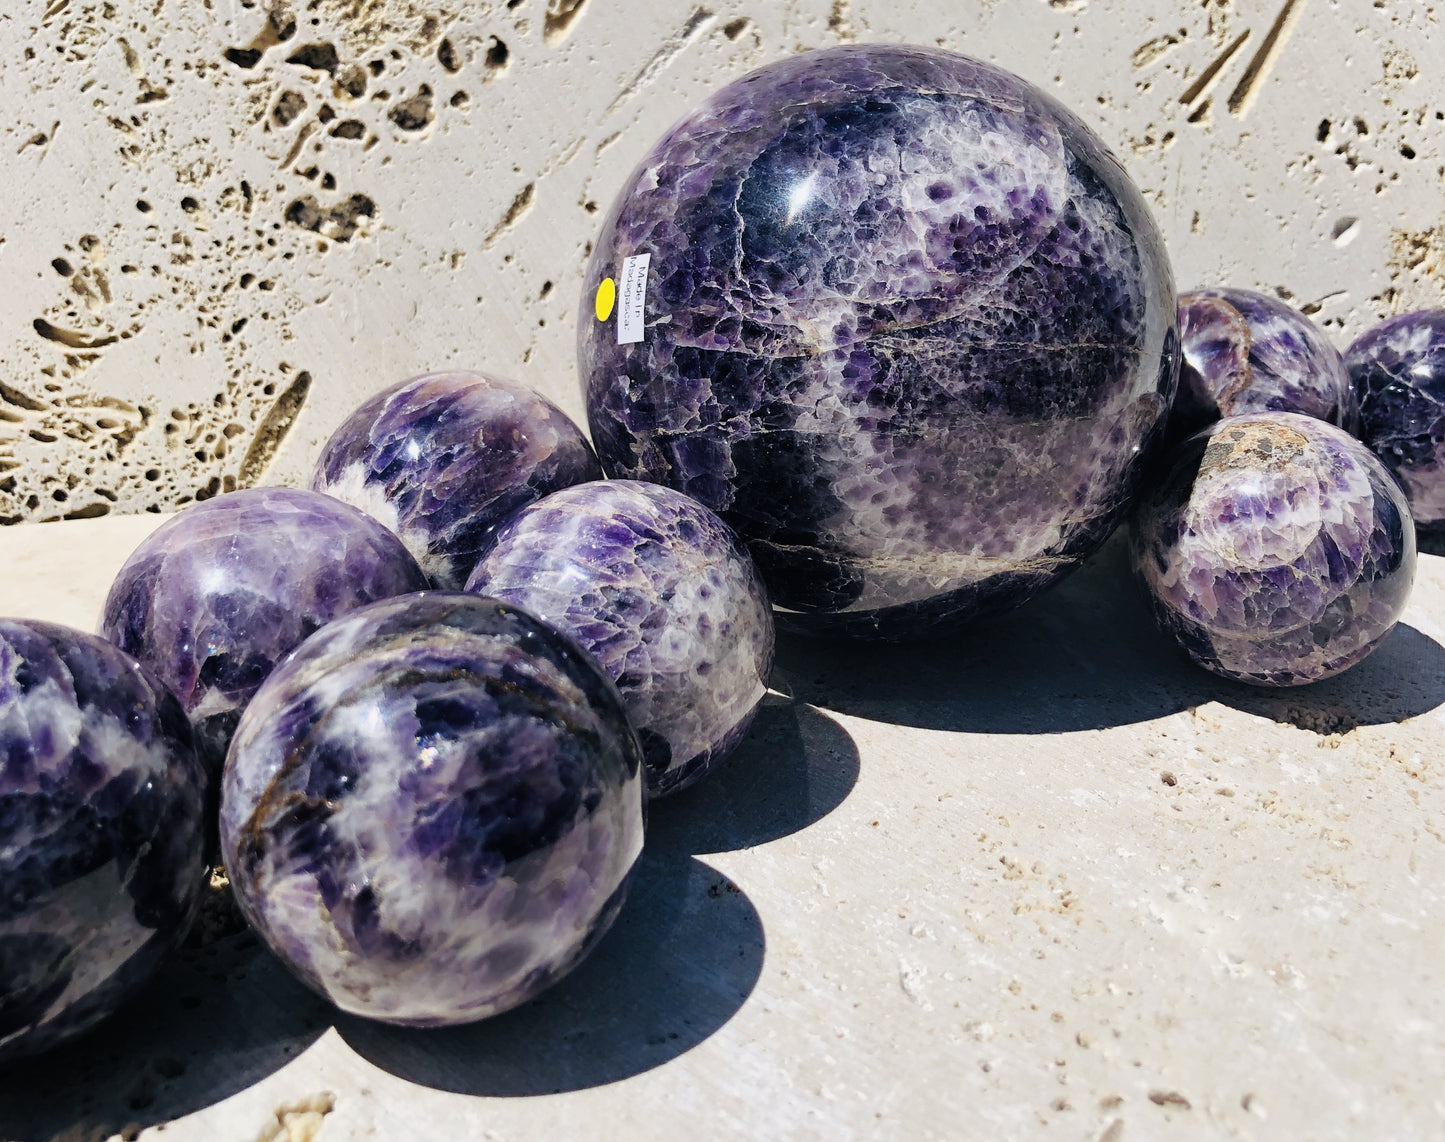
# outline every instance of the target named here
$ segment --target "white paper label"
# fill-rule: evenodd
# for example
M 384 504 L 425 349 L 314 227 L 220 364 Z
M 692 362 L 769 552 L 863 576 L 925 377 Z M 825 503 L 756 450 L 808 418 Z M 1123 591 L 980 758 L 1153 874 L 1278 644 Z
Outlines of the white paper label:
M 644 336 L 644 313 L 646 296 L 647 274 L 651 254 L 640 254 L 624 258 L 620 280 L 618 304 L 618 343 L 623 345 L 641 342 Z

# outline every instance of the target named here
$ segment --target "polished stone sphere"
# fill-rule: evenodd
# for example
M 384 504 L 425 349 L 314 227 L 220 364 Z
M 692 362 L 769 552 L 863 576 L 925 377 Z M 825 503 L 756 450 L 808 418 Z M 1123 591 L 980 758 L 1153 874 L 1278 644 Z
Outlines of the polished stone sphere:
M 1360 442 L 1335 426 L 1301 414 L 1263 413 L 1227 418 L 1190 438 L 1175 452 L 1168 475 L 1140 502 L 1131 530 L 1134 566 L 1160 629 L 1200 665 L 1227 678 L 1265 686 L 1291 686 L 1330 677 L 1361 661 L 1385 638 L 1400 617 L 1413 584 L 1416 562 L 1415 529 L 1403 493 L 1384 465 Z
M 259 488 L 230 493 L 184 509 L 143 541 L 122 566 L 104 605 L 100 633 L 152 669 L 180 700 L 192 722 L 202 759 L 217 776 L 235 725 L 248 700 L 279 661 L 316 629 L 342 614 L 371 601 L 427 587 L 427 579 L 395 534 L 359 510 L 320 493 L 284 488 Z
M 765 694 L 774 650 L 774 625 L 766 592 L 750 557 L 716 515 L 684 494 L 656 484 L 616 480 L 575 485 L 535 503 L 504 525 L 467 584 L 467 589 L 520 606 L 574 637 L 595 658 L 618 687 L 644 750 L 650 796 L 679 791 L 703 777 L 741 741 Z
M 783 625 L 811 632 L 893 638 L 924 636 L 1022 602 L 1078 565 L 1110 532 L 1131 500 L 1142 465 L 1161 432 L 1177 378 L 1177 304 L 1163 240 L 1141 196 L 1115 158 L 1079 119 L 1031 85 L 991 65 L 931 48 L 861 45 L 800 54 L 757 70 L 719 91 L 666 132 L 625 184 L 604 223 L 585 275 L 578 358 L 594 443 L 608 475 L 666 483 L 717 511 L 752 551 Z
M 1423 530 L 1445 528 L 1445 310 L 1427 310 L 1395 316 L 1369 330 L 1349 347 L 1344 358 L 1361 408 L 1361 439 L 1393 470 L 1404 485 L 1416 523 Z
M 1254 412 L 1293 412 L 1315 417 L 1354 433 L 1358 430 L 1358 406 L 1341 355 L 1308 317 L 1281 301 L 1253 291 L 1237 289 L 1207 289 L 1180 295 L 1180 337 L 1183 354 L 1179 387 L 1170 421 L 1170 435 L 1178 440 L 1220 418 Z
M 551 492 L 602 476 L 596 456 L 580 429 L 557 407 L 519 383 L 481 373 L 463 371 L 422 375 L 390 387 L 359 406 L 326 442 L 313 478 L 312 489 L 342 499 L 384 523 L 402 539 L 437 588 L 460 589 L 496 527 L 525 505 Z
M 0 618 L 0 935 L 0 1061 L 34 1053 L 79 1034 L 110 1013 L 150 978 L 190 924 L 203 881 L 202 846 L 206 775 L 195 753 L 190 726 L 177 701 L 148 670 L 106 641 L 56 624 Z
M 575 643 L 521 610 L 462 592 L 426 592 L 388 600 L 354 612 L 318 632 L 267 680 L 241 719 L 225 769 L 221 818 L 222 850 L 237 900 L 267 944 L 302 980 L 347 1012 L 395 1023 L 433 1027 L 478 1020 L 523 1003 L 577 964 L 616 917 L 642 844 L 644 816 L 640 750 L 613 684 Z

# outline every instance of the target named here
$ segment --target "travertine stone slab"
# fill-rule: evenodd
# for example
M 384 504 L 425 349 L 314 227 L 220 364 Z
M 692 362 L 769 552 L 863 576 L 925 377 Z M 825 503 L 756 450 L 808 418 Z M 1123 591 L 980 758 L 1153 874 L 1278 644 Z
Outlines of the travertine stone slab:
M 580 416 L 573 343 L 583 269 L 610 200 L 658 136 L 686 109 L 725 81 L 800 49 L 868 40 L 935 44 L 999 63 L 1064 100 L 1112 147 L 1155 209 L 1182 289 L 1223 284 L 1265 289 L 1314 314 L 1341 347 L 1382 314 L 1445 301 L 1445 236 L 1439 209 L 1445 154 L 1445 75 L 1432 66 L 1445 44 L 1435 0 L 812 0 L 622 3 L 612 0 L 187 0 L 26 0 L 0 13 L 0 94 L 8 111 L 0 155 L 0 274 L 0 521 L 178 506 L 190 498 L 268 479 L 303 483 L 326 437 L 365 396 L 414 373 L 465 366 L 517 377 Z
M 1445 559 L 1425 554 L 1405 623 L 1360 667 L 1312 688 L 1274 693 L 1236 686 L 1194 670 L 1160 641 L 1125 576 L 1126 556 L 1116 539 L 1084 570 L 1009 619 L 948 647 L 845 650 L 784 638 L 770 696 L 739 756 L 696 788 L 652 806 L 641 880 L 613 931 L 576 974 L 526 1008 L 470 1028 L 432 1033 L 389 1029 L 334 1015 L 246 936 L 227 938 L 176 962 L 142 1000 L 85 1043 L 0 1079 L 0 1135 L 13 1139 L 102 1138 L 132 1122 L 156 1140 L 605 1137 L 1110 1139 L 1429 1138 L 1439 1131 L 1445 1063 L 1445 771 L 1438 756 L 1445 715 Z M 109 520 L 14 528 L 6 608 L 61 619 L 97 611 L 105 575 L 136 537 Z

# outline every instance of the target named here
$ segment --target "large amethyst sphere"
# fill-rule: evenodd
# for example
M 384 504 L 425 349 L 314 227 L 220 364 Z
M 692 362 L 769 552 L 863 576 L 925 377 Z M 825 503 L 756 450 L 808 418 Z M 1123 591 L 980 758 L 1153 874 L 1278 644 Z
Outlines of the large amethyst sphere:
M 1265 686 L 1297 685 L 1331 677 L 1364 659 L 1399 620 L 1413 583 L 1416 559 L 1414 527 L 1403 493 L 1382 463 L 1358 440 L 1322 421 L 1299 414 L 1269 413 L 1230 417 L 1193 436 L 1178 449 L 1167 477 L 1141 501 L 1132 529 L 1133 562 L 1160 629 L 1201 666 L 1225 677 Z
M 327 441 L 313 478 L 312 489 L 340 498 L 382 521 L 401 538 L 437 588 L 460 589 L 495 528 L 522 507 L 555 490 L 602 476 L 596 456 L 580 429 L 553 404 L 517 382 L 473 372 L 424 374 L 393 386 L 359 406 Z
M 1361 409 L 1361 439 L 1392 468 L 1405 486 L 1415 521 L 1423 529 L 1445 527 L 1445 310 L 1429 310 L 1395 316 L 1365 333 L 1349 347 L 1344 357 Z
M 991 65 L 934 49 L 871 44 L 805 53 L 763 68 L 724 88 L 679 122 L 651 149 L 610 210 L 586 273 L 578 352 L 594 443 L 608 474 L 660 482 L 690 494 L 724 517 L 753 552 L 783 624 L 806 631 L 907 639 L 1018 604 L 1078 565 L 1116 525 L 1165 418 L 1177 377 L 1176 299 L 1162 239 L 1139 193 L 1114 157 L 1079 119 L 1027 83 Z
M 523 607 L 569 634 L 592 653 L 618 687 L 644 749 L 649 795 L 660 796 L 693 784 L 730 753 L 744 735 L 765 693 L 774 650 L 774 627 L 767 595 L 752 561 L 718 516 L 689 497 L 666 487 L 631 481 L 599 481 L 562 490 L 523 510 L 503 528 L 469 580 L 467 589 Z
M 0 619 L 0 933 L 0 1060 L 33 1053 L 76 1035 L 103 1018 L 148 979 L 190 923 L 202 884 L 203 808 L 207 777 L 194 751 L 190 727 L 174 696 L 134 659 L 95 636 L 44 622 Z
M 191 720 L 203 760 L 217 774 L 240 712 L 279 660 L 323 624 L 367 602 L 427 587 L 425 575 L 394 534 L 359 510 L 320 493 L 284 488 L 262 488 L 233 492 L 186 509 L 152 533 L 126 561 L 111 588 L 103 610 L 100 633 L 150 667 L 180 699 Z
M 393 1023 L 434 1026 L 475 1021 L 523 1003 L 578 963 L 615 918 L 643 841 L 641 752 L 614 687 L 576 644 L 524 612 L 474 595 L 434 591 L 389 600 L 355 612 L 317 633 L 268 679 L 241 720 L 224 773 L 221 827 L 224 859 L 241 908 L 272 949 L 300 978 L 345 1011 Z
M 1295 412 L 1324 420 L 1353 433 L 1358 429 L 1358 407 L 1341 355 L 1310 319 L 1282 302 L 1256 292 L 1238 289 L 1209 289 L 1180 295 L 1180 335 L 1183 354 L 1179 387 L 1171 419 L 1171 436 L 1183 437 L 1223 417 L 1256 412 Z

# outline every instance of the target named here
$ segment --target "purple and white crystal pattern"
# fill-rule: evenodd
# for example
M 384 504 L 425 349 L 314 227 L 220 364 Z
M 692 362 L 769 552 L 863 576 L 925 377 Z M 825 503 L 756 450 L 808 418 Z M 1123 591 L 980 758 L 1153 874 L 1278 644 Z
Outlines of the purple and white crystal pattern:
M 479 372 L 430 373 L 399 383 L 364 402 L 327 441 L 313 478 L 312 488 L 350 503 L 384 523 L 403 540 L 437 588 L 460 589 L 495 528 L 528 503 L 565 486 L 601 478 L 600 464 L 581 430 L 550 402 L 519 383 Z
M 1404 484 L 1416 524 L 1422 529 L 1439 529 L 1445 525 L 1445 310 L 1426 310 L 1395 316 L 1366 332 L 1346 350 L 1345 361 L 1361 410 L 1361 438 L 1395 473 Z
M 1209 289 L 1179 295 L 1180 335 L 1184 358 L 1171 423 L 1171 435 L 1177 438 L 1191 433 L 1220 418 L 1254 412 L 1294 412 L 1324 420 L 1354 434 L 1358 429 L 1358 407 L 1341 355 L 1312 321 L 1285 303 L 1255 292 L 1237 289 Z
M 613 684 L 575 643 L 520 609 L 465 593 L 427 592 L 384 601 L 344 617 L 313 636 L 269 678 L 241 719 L 224 775 L 221 822 L 222 851 L 241 908 L 272 949 L 299 977 L 345 1011 L 393 1023 L 432 1026 L 471 1022 L 521 1004 L 571 969 L 605 932 L 619 909 L 644 836 L 644 784 L 639 747 Z
M 127 559 L 111 588 L 103 610 L 100 633 L 155 671 L 180 700 L 194 726 L 202 758 L 217 775 L 240 711 L 278 662 L 321 625 L 368 602 L 428 587 L 426 577 L 396 536 L 362 511 L 320 493 L 286 488 L 258 488 L 230 493 L 187 508 L 155 531 Z
M 1160 436 L 1177 375 L 1176 297 L 1161 237 L 1141 197 L 1113 156 L 1074 115 L 1021 80 L 985 63 L 929 49 L 873 45 L 806 53 L 761 69 L 720 91 L 668 131 L 629 180 L 606 220 L 586 274 L 578 353 L 594 442 L 608 474 L 662 482 L 696 497 L 732 526 L 755 556 L 783 623 L 809 630 L 908 638 L 1018 603 L 1078 564 L 1110 531 L 1130 500 L 1143 457 Z M 636 254 L 649 254 L 642 342 L 620 345 L 615 322 L 592 315 L 592 292 Z
M 562 490 L 523 510 L 503 528 L 467 583 L 467 589 L 520 606 L 574 637 L 595 658 L 618 687 L 644 750 L 649 792 L 654 797 L 677 791 L 699 780 L 740 742 L 766 692 L 774 645 L 774 625 L 766 591 L 750 557 L 718 516 L 686 495 L 662 486 L 631 481 L 598 481 Z
M 202 884 L 203 807 L 207 782 L 184 713 L 167 689 L 131 657 L 93 635 L 38 621 L 0 619 L 0 886 L 0 1060 L 35 1053 L 79 1034 L 110 1013 L 148 979 L 189 926 Z
M 1384 465 L 1361 443 L 1337 427 L 1298 413 L 1265 413 L 1226 418 L 1181 444 L 1166 479 L 1141 501 L 1131 532 L 1134 565 L 1160 628 L 1198 664 L 1226 677 L 1261 685 L 1297 685 L 1329 677 L 1363 660 L 1395 626 L 1409 596 L 1416 564 L 1414 527 L 1403 493 Z

